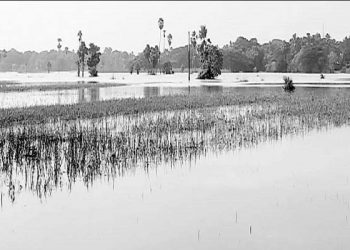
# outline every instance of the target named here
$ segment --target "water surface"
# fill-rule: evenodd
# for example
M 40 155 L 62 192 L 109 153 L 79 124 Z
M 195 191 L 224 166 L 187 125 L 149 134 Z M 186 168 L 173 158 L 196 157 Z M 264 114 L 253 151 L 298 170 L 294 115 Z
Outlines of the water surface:
M 89 190 L 79 181 L 70 193 L 66 190 L 58 191 L 49 198 L 42 201 L 24 192 L 14 205 L 5 204 L 0 213 L 0 249 L 22 249 L 25 243 L 26 249 L 113 249 L 117 248 L 128 249 L 313 249 L 348 249 L 350 245 L 349 205 L 350 195 L 350 173 L 348 156 L 350 152 L 349 127 L 344 127 L 314 132 L 305 136 L 287 137 L 279 141 L 261 143 L 257 147 L 233 152 L 210 153 L 187 164 L 172 166 L 166 164 L 146 172 L 139 168 L 114 181 L 96 181 Z

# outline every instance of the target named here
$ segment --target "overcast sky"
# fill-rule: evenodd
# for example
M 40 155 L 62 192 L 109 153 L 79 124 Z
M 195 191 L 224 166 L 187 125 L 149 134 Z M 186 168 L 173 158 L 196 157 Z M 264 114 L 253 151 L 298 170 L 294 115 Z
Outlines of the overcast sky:
M 0 2 L 0 48 L 8 49 L 14 48 L 20 51 L 32 50 L 39 51 L 57 49 L 57 38 L 61 38 L 63 47 L 68 46 L 70 50 L 78 47 L 77 31 L 82 30 L 84 42 L 88 43 L 93 42 L 103 49 L 106 47 L 136 53 L 142 51 L 146 44 L 155 45 L 159 43 L 159 30 L 157 22 L 160 16 L 165 20 L 164 30 L 173 35 L 173 47 L 185 45 L 188 41 L 187 32 L 196 29 L 201 25 L 207 25 L 208 35 L 214 44 L 221 46 L 235 40 L 239 36 L 243 36 L 249 39 L 255 37 L 261 44 L 276 38 L 289 40 L 294 32 L 302 36 L 309 32 L 322 34 L 323 25 L 326 32 L 339 41 L 350 34 L 350 2 L 213 2 L 200 2 L 195 2 Z

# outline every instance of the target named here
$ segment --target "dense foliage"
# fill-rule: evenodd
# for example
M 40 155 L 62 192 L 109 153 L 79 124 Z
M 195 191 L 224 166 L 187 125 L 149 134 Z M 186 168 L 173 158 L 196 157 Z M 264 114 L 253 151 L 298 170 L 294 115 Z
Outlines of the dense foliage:
M 259 44 L 257 40 L 253 38 L 249 40 L 243 37 L 238 37 L 235 42 L 230 41 L 228 44 L 219 49 L 223 54 L 223 69 L 235 72 L 243 71 L 244 72 L 264 71 L 271 72 L 323 72 L 323 73 L 340 71 L 345 72 L 350 72 L 350 37 L 346 37 L 341 41 L 337 41 L 328 35 L 322 37 L 318 34 L 298 37 L 295 33 L 290 40 L 286 41 L 275 39 L 267 43 Z M 44 51 L 39 53 L 34 51 L 19 52 L 14 49 L 7 51 L 4 56 L 0 56 L 0 71 L 35 72 L 48 72 L 48 65 L 50 65 L 50 71 L 69 71 L 76 70 L 78 57 L 74 51 L 65 48 L 64 50 L 56 50 Z M 150 71 L 151 65 L 149 61 L 144 56 L 143 52 L 137 55 L 130 53 L 113 50 L 107 46 L 100 57 L 100 62 L 97 66 L 98 72 L 128 72 L 130 68 L 130 63 L 137 59 L 140 65 L 141 70 Z M 173 69 L 180 70 L 182 64 L 187 70 L 188 64 L 188 45 L 171 49 L 166 49 L 160 56 L 160 65 L 163 65 L 167 60 L 171 62 Z M 191 40 L 191 68 L 200 68 L 200 54 L 194 49 L 198 44 L 193 44 L 194 40 Z M 157 57 L 156 53 L 152 54 Z
M 207 30 L 205 26 L 201 26 L 198 37 L 196 36 L 194 31 L 192 34 L 192 46 L 194 46 L 200 57 L 201 69 L 198 75 L 198 79 L 213 79 L 221 74 L 221 70 L 223 65 L 223 57 L 222 53 L 219 49 L 218 46 L 214 46 L 209 38 L 207 38 Z M 199 38 L 200 43 L 195 42 Z
M 98 75 L 97 66 L 100 61 L 100 57 L 101 55 L 100 51 L 100 47 L 99 47 L 92 43 L 90 43 L 88 51 L 88 56 L 87 63 L 90 76 L 96 77 Z
M 159 47 L 156 45 L 155 47 L 151 47 L 147 44 L 143 52 L 143 55 L 145 60 L 143 60 L 144 64 L 144 66 L 148 71 L 149 74 L 156 74 L 156 66 L 157 66 L 159 61 L 160 55 Z
M 165 74 L 173 74 L 174 72 L 172 68 L 172 65 L 170 61 L 168 61 L 164 63 L 162 67 L 162 72 Z

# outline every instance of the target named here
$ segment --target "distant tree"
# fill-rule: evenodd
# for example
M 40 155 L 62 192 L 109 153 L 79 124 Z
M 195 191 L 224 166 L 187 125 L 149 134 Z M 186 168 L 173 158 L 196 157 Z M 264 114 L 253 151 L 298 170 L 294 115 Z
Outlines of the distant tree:
M 137 60 L 136 62 L 135 60 L 134 67 L 135 69 L 137 74 L 139 74 L 139 73 L 141 69 L 141 64 L 139 60 Z
M 192 69 L 196 68 L 195 67 L 195 65 L 194 65 L 197 53 L 197 44 L 198 34 L 197 36 L 196 31 L 193 31 L 191 35 L 191 39 L 190 37 L 192 48 L 193 46 L 192 53 Z
M 149 71 L 150 65 L 150 55 L 151 49 L 150 45 L 147 44 L 144 50 L 143 51 L 144 58 L 146 59 L 145 62 L 145 66 Z
M 77 34 L 79 43 L 78 52 L 77 50 L 78 59 L 76 61 L 78 73 L 77 72 L 78 76 L 79 77 L 80 77 L 81 63 L 80 65 L 81 61 L 81 53 L 79 51 L 81 45 L 82 39 L 82 33 L 80 29 Z
M 278 39 L 274 39 L 267 45 L 266 49 L 265 54 L 266 63 L 267 62 L 265 66 L 267 71 L 276 72 L 287 72 L 288 67 L 287 56 L 290 50 L 289 45 L 287 42 Z
M 65 47 L 65 54 L 67 55 L 69 48 L 67 47 Z
M 149 69 L 148 73 L 151 74 L 156 74 L 155 69 L 158 63 L 160 58 L 160 53 L 159 48 L 157 45 L 154 47 L 150 47 L 147 43 L 146 47 L 143 52 L 145 58 L 150 69 Z
M 340 67 L 340 63 L 341 59 L 340 55 L 333 51 L 332 50 L 328 56 L 329 68 L 329 70 L 332 74 L 337 68 L 337 71 Z
M 88 48 L 86 46 L 84 41 L 81 41 L 79 48 L 77 52 L 78 58 L 78 66 L 80 66 L 81 74 L 82 72 L 82 77 L 84 77 L 84 73 L 85 63 L 86 55 L 88 55 Z M 79 77 L 79 72 L 78 75 Z
M 164 74 L 172 74 L 174 73 L 172 69 L 172 65 L 170 61 L 168 61 L 164 63 L 162 69 Z
M 328 57 L 325 49 L 321 47 L 317 46 L 314 46 L 310 44 L 310 45 L 303 47 L 300 52 L 299 52 L 295 58 L 295 62 L 299 71 L 309 73 L 320 73 L 325 71 L 328 65 Z
M 228 69 L 232 72 L 241 72 L 239 71 L 246 72 L 252 72 L 254 68 L 254 64 L 244 52 L 234 47 L 229 47 L 231 48 L 227 48 L 223 49 L 223 64 L 224 68 Z
M 89 44 L 88 55 L 87 64 L 90 75 L 90 76 L 94 77 L 98 76 L 97 66 L 100 61 L 100 57 L 101 55 L 100 51 L 100 47 L 99 47 L 92 43 Z
M 197 49 L 199 53 L 201 61 L 201 71 L 199 72 L 198 79 L 213 79 L 219 75 L 221 74 L 221 70 L 223 65 L 223 55 L 222 53 L 217 46 L 212 45 L 211 41 L 207 36 L 207 30 L 206 28 L 203 24 L 200 28 L 199 33 L 199 37 L 201 41 L 201 42 L 198 46 L 197 44 Z
M 160 30 L 160 35 L 159 45 L 158 47 L 160 52 L 161 40 L 161 32 L 164 26 L 164 20 L 163 18 L 159 18 L 158 21 L 158 26 Z M 158 61 L 159 64 L 161 62 L 159 61 Z M 153 71 L 152 75 L 154 73 Z M 159 59 L 160 60 L 160 56 Z M 160 72 L 160 69 L 159 70 Z
M 163 18 L 159 18 L 158 21 L 158 26 L 160 30 L 160 36 L 159 43 L 159 47 L 160 49 L 161 39 L 161 32 L 164 26 L 164 19 Z
M 82 32 L 83 31 L 79 30 L 77 35 L 79 38 L 79 44 L 82 40 Z
M 165 50 L 165 42 L 166 34 L 166 30 L 163 30 L 163 53 Z
M 181 66 L 181 72 L 184 72 L 185 67 L 183 63 Z
M 170 49 L 171 49 L 172 39 L 173 39 L 172 34 L 169 33 L 167 37 L 169 48 Z
M 139 58 L 136 58 L 130 62 L 129 67 L 129 71 L 131 75 L 134 71 L 135 70 L 138 75 L 141 69 L 141 62 Z
M 51 66 L 50 60 L 47 64 L 47 69 L 48 73 L 50 73 L 52 65 Z
M 199 33 L 199 37 L 201 40 L 205 40 L 207 35 L 207 29 L 205 25 L 201 25 L 200 28 Z
M 5 49 L 4 48 L 1 52 L 0 50 L 0 61 L 2 58 L 6 58 L 7 57 L 7 53 Z
M 155 47 L 151 47 L 150 56 L 150 63 L 152 67 L 152 74 L 155 74 L 155 69 L 157 65 L 159 62 L 160 56 L 160 52 L 158 46 L 156 45 Z
M 58 43 L 57 47 L 60 52 L 62 45 L 60 43 L 63 41 L 61 40 L 63 39 L 59 38 L 57 39 Z

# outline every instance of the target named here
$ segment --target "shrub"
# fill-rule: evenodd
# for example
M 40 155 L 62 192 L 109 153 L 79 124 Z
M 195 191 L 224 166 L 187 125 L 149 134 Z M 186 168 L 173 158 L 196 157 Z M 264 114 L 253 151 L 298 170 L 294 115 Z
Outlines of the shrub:
M 168 61 L 163 64 L 162 72 L 165 74 L 173 74 L 174 72 L 172 69 L 172 65 L 170 61 Z
M 291 78 L 286 76 L 283 77 L 284 83 L 283 89 L 286 91 L 291 92 L 295 90 L 295 87 Z

